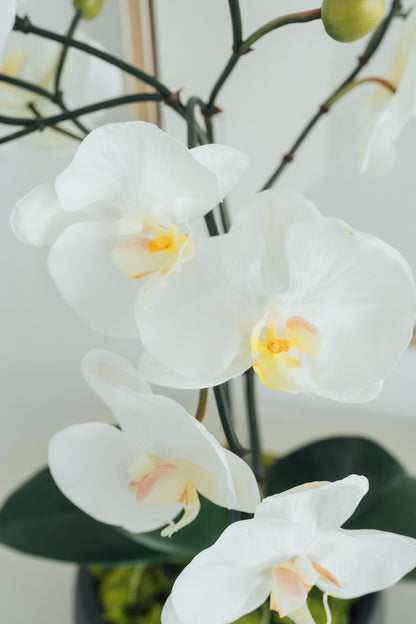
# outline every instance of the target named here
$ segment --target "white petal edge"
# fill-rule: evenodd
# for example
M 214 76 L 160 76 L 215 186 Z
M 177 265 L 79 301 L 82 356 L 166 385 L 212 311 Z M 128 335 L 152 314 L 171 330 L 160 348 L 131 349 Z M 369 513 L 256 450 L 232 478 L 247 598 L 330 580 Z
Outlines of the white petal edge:
M 134 317 L 134 303 L 141 285 L 139 280 L 134 280 L 117 269 L 111 258 L 111 251 L 116 243 L 115 231 L 111 223 L 92 221 L 86 221 L 73 224 L 64 230 L 51 249 L 48 258 L 48 267 L 58 289 L 67 302 L 85 322 L 97 331 L 110 336 L 124 338 L 132 338 L 137 336 L 137 329 Z
M 141 446 L 144 452 L 150 453 L 162 459 L 173 460 L 181 465 L 188 474 L 190 479 L 201 494 L 221 506 L 232 508 L 236 497 L 234 485 L 228 463 L 222 448 L 216 439 L 176 401 L 162 395 L 144 394 L 138 395 L 129 388 L 122 386 L 115 386 L 111 392 L 109 403 L 113 412 L 123 431 L 127 431 Z
M 337 579 L 341 586 L 335 595 L 340 598 L 351 598 L 382 590 L 395 584 L 416 566 L 416 540 L 411 538 L 391 533 L 373 530 L 347 530 L 337 529 L 318 536 L 307 555 L 327 570 Z M 322 585 L 325 591 L 327 586 Z
M 25 243 L 38 247 L 48 247 L 52 245 L 65 228 L 75 221 L 74 216 L 64 211 L 61 206 L 56 195 L 53 183 L 51 182 L 39 185 L 32 190 L 18 201 L 10 219 L 12 229 L 18 239 Z
M 137 369 L 128 361 L 122 357 L 107 350 L 95 349 L 87 353 L 81 362 L 81 366 L 84 377 L 89 385 L 94 390 L 107 406 L 110 406 L 111 391 L 114 386 L 119 385 L 125 386 L 139 394 L 151 394 L 152 390 L 147 383 L 139 374 Z
M 265 498 L 256 509 L 255 518 L 273 518 L 297 522 L 308 522 L 313 523 L 320 527 L 339 527 L 351 516 L 363 497 L 368 491 L 368 481 L 366 477 L 357 475 L 350 475 L 344 479 L 333 482 L 314 482 L 301 485 L 281 493 Z
M 223 199 L 232 189 L 238 181 L 248 166 L 249 160 L 248 156 L 236 149 L 225 145 L 217 144 L 207 144 L 191 149 L 190 152 L 195 159 L 202 165 L 214 173 L 217 178 L 220 198 Z
M 176 516 L 182 508 L 181 504 L 139 506 L 136 502 L 134 494 L 127 488 L 131 479 L 128 470 L 141 451 L 136 444 L 121 431 L 112 426 L 101 423 L 87 423 L 72 426 L 54 435 L 49 443 L 49 464 L 53 478 L 66 497 L 83 511 L 98 521 L 122 527 L 131 532 L 142 532 L 154 530 L 164 525 Z

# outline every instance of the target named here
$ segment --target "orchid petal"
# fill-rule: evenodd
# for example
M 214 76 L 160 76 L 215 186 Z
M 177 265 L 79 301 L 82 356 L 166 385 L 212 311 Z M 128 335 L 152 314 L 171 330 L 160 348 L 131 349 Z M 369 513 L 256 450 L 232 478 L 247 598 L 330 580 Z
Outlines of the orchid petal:
M 182 622 L 178 617 L 174 608 L 172 598 L 170 594 L 163 608 L 161 616 L 161 624 L 183 624 Z
M 216 175 L 219 188 L 219 196 L 222 199 L 230 192 L 246 169 L 248 165 L 249 160 L 247 156 L 234 148 L 228 146 L 217 144 L 207 144 L 191 149 L 190 152 L 197 161 Z
M 265 250 L 262 261 L 262 272 L 267 292 L 278 292 L 283 288 L 287 287 L 289 277 L 287 261 L 284 250 L 284 240 L 290 226 L 297 222 L 315 220 L 321 216 L 318 210 L 311 201 L 296 192 L 283 189 L 265 190 L 255 196 L 252 201 L 238 212 L 231 227 L 230 232 L 255 236 L 260 236 L 266 243 Z
M 229 366 L 219 375 L 213 376 L 208 379 L 204 376 L 199 376 L 190 378 L 170 369 L 155 359 L 145 350 L 139 361 L 139 372 L 146 380 L 153 384 L 175 388 L 192 389 L 199 389 L 202 387 L 210 387 L 218 385 L 232 378 L 240 376 L 243 372 L 249 368 L 253 360 L 249 343 L 243 342 Z
M 179 503 L 142 506 L 138 506 L 134 497 L 128 488 L 130 479 L 128 471 L 137 454 L 137 444 L 118 429 L 101 423 L 88 423 L 70 427 L 58 433 L 51 439 L 49 447 L 49 463 L 53 477 L 59 487 L 72 502 L 95 519 L 105 523 L 120 526 L 132 532 L 142 532 L 156 529 L 164 525 L 177 515 L 182 507 Z
M 257 504 L 259 503 L 260 497 L 259 488 L 252 470 L 247 463 L 238 457 L 235 453 L 223 448 L 222 450 L 225 455 L 231 474 L 236 493 L 236 500 L 234 504 L 234 509 L 248 513 L 253 513 Z M 258 502 L 253 505 L 254 501 Z
M 17 202 L 16 206 L 11 216 L 11 225 L 15 235 L 23 242 L 38 247 L 51 246 L 66 227 L 72 224 L 76 220 L 73 215 L 63 211 L 59 203 L 52 183 L 45 183 L 36 187 Z
M 67 302 L 74 308 L 81 318 L 95 329 L 111 336 L 124 337 L 134 337 L 138 335 L 133 313 L 138 287 L 137 281 L 130 278 L 117 269 L 112 260 L 110 253 L 115 244 L 116 238 L 112 224 L 103 222 L 81 222 L 70 226 L 61 234 L 50 251 L 48 262 L 49 269 L 56 285 Z
M 0 4 L 0 47 L 12 30 L 15 18 L 17 6 L 16 0 L 3 0 Z
M 377 88 L 373 94 L 367 108 L 369 113 L 375 113 L 374 108 L 378 109 L 378 114 L 375 118 L 371 128 L 367 133 L 365 149 L 361 166 L 360 172 L 378 175 L 384 174 L 394 166 L 397 156 L 395 142 L 414 113 L 416 102 L 416 90 L 414 78 L 416 70 L 416 11 L 411 10 L 405 21 L 397 49 L 387 79 L 391 84 L 397 86 L 394 94 L 387 92 L 385 88 Z
M 280 617 L 284 617 L 292 612 L 300 608 L 306 601 L 308 593 L 307 589 L 303 581 L 296 573 L 289 569 L 284 567 L 278 567 L 273 570 L 272 578 L 271 605 L 271 609 L 277 611 Z
M 307 554 L 311 559 L 330 572 L 338 581 L 340 586 L 334 594 L 340 598 L 351 598 L 382 590 L 398 582 L 402 577 L 416 566 L 416 540 L 396 534 L 372 530 L 357 530 L 355 531 L 338 529 L 319 534 Z M 320 580 L 317 584 L 323 591 L 328 591 L 328 584 Z
M 410 341 L 415 320 L 416 298 L 414 280 L 410 268 L 398 252 L 375 237 L 352 230 L 349 226 L 337 219 L 323 219 L 293 225 L 286 236 L 286 249 L 290 271 L 290 288 L 279 297 L 295 314 L 308 320 L 322 335 L 322 350 L 309 359 L 309 369 L 312 377 L 324 392 L 341 392 L 359 390 L 380 380 L 390 372 Z
M 371 401 L 379 395 L 383 387 L 383 381 L 379 381 L 368 385 L 362 388 L 349 391 L 326 391 L 319 388 L 315 390 L 315 393 L 320 396 L 344 403 L 362 403 Z
M 62 88 L 66 95 L 68 108 L 72 109 L 88 105 L 94 102 L 114 98 L 122 94 L 124 85 L 123 74 L 118 68 L 94 56 L 88 56 L 74 48 L 69 48 L 62 77 Z M 106 48 L 96 41 L 86 35 L 81 31 L 77 31 L 76 39 L 86 43 L 101 51 L 106 52 Z M 93 123 L 102 116 L 103 111 L 98 111 L 87 116 L 89 123 Z
M 315 620 L 312 616 L 310 612 L 309 608 L 306 602 L 297 610 L 291 612 L 288 616 L 295 624 L 316 624 Z
M 255 238 L 250 246 L 241 245 L 236 238 L 228 235 L 198 241 L 195 258 L 183 266 L 179 277 L 174 276 L 161 288 L 152 288 L 156 283 L 154 278 L 148 280 L 149 290 L 140 292 L 136 305 L 136 317 L 141 339 L 146 349 L 156 361 L 181 376 L 189 378 L 190 388 L 198 380 L 199 387 L 212 385 L 229 368 L 233 369 L 238 355 L 237 374 L 250 366 L 252 358 L 248 347 L 241 351 L 240 347 L 257 312 L 257 305 L 251 305 L 243 295 L 258 275 L 263 241 Z M 243 352 L 246 362 L 241 361 Z M 255 291 L 252 295 L 255 303 Z
M 296 554 L 307 548 L 313 537 L 315 531 L 313 525 L 300 525 L 268 519 L 256 519 L 234 523 L 229 526 L 213 546 L 197 555 L 179 576 L 174 585 L 171 597 L 174 609 L 179 620 L 185 624 L 225 624 L 233 621 L 262 604 L 271 591 L 272 577 L 272 568 L 291 559 Z M 279 539 L 281 534 L 285 534 L 285 540 Z
M 78 210 L 99 202 L 118 203 L 121 210 L 137 214 L 151 214 L 157 218 L 171 219 L 176 222 L 203 215 L 220 200 L 216 176 L 196 161 L 186 147 L 153 125 L 143 122 L 124 122 L 105 125 L 93 131 L 85 138 L 68 168 L 56 178 L 56 191 L 65 210 Z
M 397 157 L 395 142 L 412 116 L 416 105 L 416 90 L 414 78 L 416 71 L 416 47 L 409 60 L 396 92 L 389 100 L 382 110 L 376 121 L 369 139 L 363 159 L 360 172 L 370 173 L 376 175 L 382 175 L 389 171 L 394 165 Z
M 113 387 L 117 385 L 121 385 L 129 388 L 139 394 L 151 394 L 152 392 L 147 383 L 140 377 L 136 368 L 129 362 L 123 358 L 109 351 L 96 349 L 91 351 L 83 358 L 81 366 L 85 378 L 90 387 L 94 390 L 107 406 L 111 406 L 111 392 Z
M 138 395 L 126 387 L 118 386 L 113 389 L 110 402 L 113 412 L 124 431 L 128 431 L 142 446 L 145 452 L 153 454 L 159 458 L 174 461 L 183 471 L 201 494 L 215 503 L 230 508 L 235 508 L 236 494 L 227 456 L 218 442 L 205 428 L 175 401 L 167 397 L 147 394 Z M 253 487 L 254 475 L 251 473 L 246 503 L 251 494 L 251 509 L 254 509 L 259 496 Z
M 343 479 L 332 483 L 320 482 L 314 482 L 302 485 L 264 499 L 256 509 L 255 518 L 275 518 L 295 522 L 306 522 L 313 523 L 319 526 L 339 527 L 350 517 L 368 490 L 368 481 L 364 476 L 351 475 Z

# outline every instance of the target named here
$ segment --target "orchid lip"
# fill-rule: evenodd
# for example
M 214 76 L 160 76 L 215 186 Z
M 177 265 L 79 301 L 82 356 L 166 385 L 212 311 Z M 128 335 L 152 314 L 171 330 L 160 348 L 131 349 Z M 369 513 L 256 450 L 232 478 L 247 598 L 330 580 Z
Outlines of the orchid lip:
M 190 481 L 182 467 L 174 460 L 166 461 L 149 453 L 139 458 L 137 465 L 133 465 L 129 472 L 136 475 L 128 485 L 129 490 L 135 493 L 136 501 L 139 505 L 154 505 L 180 503 L 185 511 L 178 522 L 169 521 L 160 535 L 170 537 L 176 532 L 194 520 L 199 513 L 200 505 L 198 494 L 194 484 Z
M 127 276 L 134 279 L 139 279 L 160 271 L 165 279 L 173 272 L 179 271 L 182 264 L 193 256 L 193 246 L 190 239 L 190 233 L 180 233 L 175 225 L 160 222 L 150 217 L 140 217 L 126 216 L 116 221 L 115 228 L 117 235 L 123 239 L 111 250 L 111 257 L 116 267 Z
M 251 345 L 254 356 L 259 356 L 253 367 L 263 384 L 276 389 L 292 391 L 297 391 L 297 385 L 290 380 L 294 373 L 303 365 L 299 355 L 313 356 L 320 352 L 322 343 L 322 338 L 317 328 L 303 317 L 295 315 L 289 316 L 283 325 L 277 312 L 270 308 L 266 308 L 257 321 L 251 333 Z

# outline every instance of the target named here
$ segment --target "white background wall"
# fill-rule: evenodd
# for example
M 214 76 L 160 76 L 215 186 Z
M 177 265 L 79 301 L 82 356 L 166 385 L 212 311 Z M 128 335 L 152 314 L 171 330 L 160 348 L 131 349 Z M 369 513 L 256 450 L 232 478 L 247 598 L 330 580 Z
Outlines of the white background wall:
M 0 492 L 3 496 L 36 467 L 44 463 L 47 436 L 70 423 L 109 417 L 80 377 L 79 359 L 92 347 L 110 348 L 136 361 L 139 349 L 135 343 L 106 339 L 86 327 L 64 303 L 46 272 L 46 252 L 25 247 L 13 237 L 7 221 L 16 200 L 33 186 L 56 175 L 67 164 L 71 153 L 38 153 L 0 146 L 0 164 L 2 193 L 0 267 L 4 295 L 1 313 L 3 385 L 0 416 Z M 263 184 L 306 120 L 351 68 L 364 43 L 346 46 L 332 42 L 324 35 L 320 22 L 289 27 L 256 44 L 255 51 L 243 58 L 217 100 L 224 112 L 217 120 L 218 139 L 246 151 L 252 159 L 248 173 L 232 196 L 234 210 Z M 383 179 L 359 177 L 355 147 L 360 105 L 369 88 L 364 86 L 361 94 L 355 94 L 335 107 L 321 122 L 281 180 L 282 185 L 302 191 L 315 200 L 323 214 L 343 218 L 356 228 L 373 232 L 398 248 L 416 269 L 414 200 L 416 181 L 414 173 L 416 124 L 409 124 L 400 142 L 400 154 L 397 167 Z M 416 352 L 408 353 L 387 382 L 384 393 L 371 405 L 342 407 L 324 400 L 289 397 L 261 387 L 263 427 L 269 450 L 282 451 L 323 435 L 361 432 L 378 440 L 416 471 L 415 442 Z M 173 90 L 182 87 L 184 99 L 195 92 L 205 97 L 228 56 L 232 39 L 226 0 L 155 0 L 160 76 Z M 23 624 L 30 620 L 44 624 L 69 622 L 69 585 L 72 567 L 38 561 L 1 549 L 0 578 L 0 619 L 12 624 Z M 310 0 L 241 0 L 246 34 L 276 15 L 318 6 Z M 122 49 L 118 17 L 119 1 L 107 0 L 103 14 L 86 29 L 116 54 Z M 64 29 L 71 15 L 69 1 L 33 0 L 26 5 L 34 23 Z M 171 110 L 164 110 L 163 126 L 178 137 L 185 137 L 184 124 Z M 388 624 L 401 620 L 392 610 L 402 601 L 403 591 L 416 598 L 413 588 L 392 592 Z M 391 43 L 375 58 L 375 66 L 381 67 L 391 48 Z M 412 621 L 413 607 L 404 607 L 401 621 Z M 194 393 L 181 393 L 185 405 L 194 405 Z M 53 601 L 46 611 L 43 601 L 53 593 Z M 108 119 L 118 119 L 118 113 L 112 113 Z

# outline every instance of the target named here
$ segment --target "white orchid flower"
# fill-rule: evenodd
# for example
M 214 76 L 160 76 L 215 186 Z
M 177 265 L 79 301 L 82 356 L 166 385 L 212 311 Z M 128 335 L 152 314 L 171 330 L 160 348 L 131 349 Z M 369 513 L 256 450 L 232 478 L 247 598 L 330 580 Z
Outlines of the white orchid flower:
M 260 193 L 251 204 L 239 214 L 229 234 L 198 245 L 198 261 L 186 264 L 177 284 L 168 283 L 148 297 L 142 292 L 137 299 L 136 316 L 145 350 L 139 368 L 149 382 L 176 387 L 203 387 L 215 385 L 242 373 L 252 365 L 264 384 L 294 393 L 316 394 L 341 401 L 367 401 L 379 393 L 384 377 L 391 371 L 410 340 L 415 320 L 416 302 L 415 284 L 410 268 L 397 251 L 373 236 L 356 231 L 339 219 L 323 218 L 310 202 L 296 193 L 278 190 Z
M 63 93 L 66 106 L 71 110 L 103 100 L 118 97 L 123 92 L 123 78 L 120 70 L 96 57 L 88 55 L 71 47 L 67 53 L 60 84 L 60 89 Z M 19 33 L 14 33 L 9 40 L 1 66 L 1 73 L 27 81 L 54 94 L 56 72 L 62 49 L 61 45 L 46 39 L 34 39 L 23 36 Z M 61 108 L 45 97 L 5 82 L 0 82 L 0 106 L 3 114 L 15 117 L 30 117 L 34 115 L 29 106 L 30 104 L 44 117 L 61 113 Z M 74 147 L 74 140 L 51 129 L 46 129 L 42 132 L 29 135 L 44 147 L 61 148 Z M 101 50 L 102 46 L 85 35 L 82 31 L 78 31 L 75 38 L 86 42 Z M 105 111 L 99 111 L 81 119 L 88 125 L 96 123 Z M 59 125 L 65 129 L 77 133 L 77 129 L 68 121 Z M 0 124 L 0 132 L 4 135 L 10 133 L 10 126 Z
M 164 396 L 154 395 L 131 364 L 115 354 L 99 350 L 88 353 L 83 362 L 83 372 L 88 382 L 113 412 L 120 429 L 100 422 L 74 425 L 54 435 L 49 445 L 49 464 L 54 479 L 60 489 L 73 503 L 98 521 L 122 527 L 130 532 L 147 532 L 167 525 L 162 532 L 162 536 L 170 536 L 196 518 L 200 508 L 199 493 L 219 506 L 253 513 L 260 499 L 255 477 L 248 465 L 241 459 L 221 446 L 213 436 L 175 401 Z M 183 510 L 183 516 L 175 524 L 174 519 Z
M 367 172 L 379 175 L 386 173 L 394 166 L 397 157 L 395 143 L 407 123 L 416 113 L 416 10 L 414 6 L 404 24 L 402 35 L 395 53 L 390 71 L 386 78 L 387 83 L 391 88 L 380 86 L 374 91 L 367 105 L 367 116 L 371 121 L 361 139 L 362 146 L 361 150 L 363 154 L 361 168 L 361 173 Z
M 331 619 L 327 603 L 328 594 L 343 599 L 353 598 L 384 589 L 396 583 L 416 565 L 416 540 L 396 534 L 373 530 L 346 530 L 339 527 L 349 518 L 368 489 L 368 481 L 364 476 L 351 475 L 339 481 L 310 483 L 267 498 L 258 506 L 253 519 L 237 522 L 229 526 L 213 546 L 197 555 L 177 579 L 162 614 L 162 624 L 227 624 L 256 609 L 270 596 L 270 608 L 278 612 L 281 617 L 288 616 L 297 624 L 315 624 L 306 603 L 309 590 L 315 585 L 324 592 L 324 601 L 329 623 Z
M 127 122 L 105 125 L 91 132 L 80 146 L 71 164 L 56 179 L 55 185 L 43 184 L 20 200 L 12 216 L 12 227 L 19 238 L 30 245 L 53 245 L 49 257 L 49 269 L 62 295 L 86 322 L 105 334 L 121 337 L 137 337 L 137 327 L 134 316 L 134 302 L 147 276 L 156 273 L 159 286 L 195 255 L 188 220 L 202 216 L 211 209 L 229 192 L 247 165 L 247 157 L 233 148 L 221 145 L 206 145 L 189 150 L 182 144 L 153 125 L 143 122 Z

